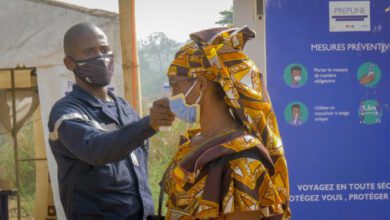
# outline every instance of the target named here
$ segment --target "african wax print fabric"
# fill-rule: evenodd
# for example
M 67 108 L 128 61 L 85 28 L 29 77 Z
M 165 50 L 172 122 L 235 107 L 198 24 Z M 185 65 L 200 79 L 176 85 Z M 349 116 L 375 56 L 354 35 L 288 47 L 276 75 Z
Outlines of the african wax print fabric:
M 263 217 L 269 217 L 277 215 L 283 215 L 283 219 L 289 219 L 289 209 L 287 201 L 288 191 L 288 183 L 286 165 L 286 160 L 275 157 L 271 157 L 266 149 L 259 139 L 241 131 L 234 131 L 223 134 L 195 148 L 190 146 L 190 139 L 201 130 L 195 129 L 187 132 L 181 139 L 179 148 L 167 171 L 169 175 L 164 184 L 165 191 L 168 195 L 166 219 L 204 219 L 217 218 L 229 213 L 236 212 L 259 211 Z
M 194 149 L 188 148 L 191 137 L 198 132 L 189 130 L 182 138 L 181 145 L 166 173 L 164 180 L 165 191 L 169 197 L 167 205 L 169 211 L 167 217 L 179 214 L 179 219 L 208 218 L 215 218 L 224 214 L 237 211 L 260 211 L 265 217 L 283 213 L 285 219 L 290 218 L 288 171 L 281 138 L 279 132 L 276 118 L 261 74 L 251 59 L 245 55 L 242 51 L 247 41 L 255 37 L 255 33 L 247 27 L 241 28 L 217 28 L 201 31 L 190 35 L 192 40 L 178 51 L 168 70 L 168 77 L 181 76 L 192 78 L 203 76 L 210 80 L 217 82 L 222 88 L 225 94 L 225 102 L 233 112 L 234 116 L 245 126 L 246 133 L 230 139 L 226 137 L 229 141 L 215 146 L 204 146 Z M 259 149 L 248 157 L 245 152 L 252 148 Z M 252 157 L 256 152 L 260 153 L 261 157 Z M 220 162 L 220 166 L 214 166 Z

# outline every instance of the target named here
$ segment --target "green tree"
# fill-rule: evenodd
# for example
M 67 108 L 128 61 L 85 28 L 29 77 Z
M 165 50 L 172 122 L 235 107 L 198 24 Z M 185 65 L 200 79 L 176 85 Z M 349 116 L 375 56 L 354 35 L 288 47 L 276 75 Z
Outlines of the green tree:
M 139 51 L 138 49 L 140 68 L 141 81 L 142 95 L 145 97 L 156 97 L 161 95 L 161 90 L 164 82 L 168 82 L 166 76 L 168 66 L 172 61 L 176 52 L 182 44 L 174 40 L 169 38 L 162 32 L 155 32 L 148 36 L 147 39 L 139 41 L 138 45 Z
M 162 97 L 162 87 L 164 83 L 168 81 L 166 74 L 169 66 L 173 59 L 175 54 L 183 44 L 169 38 L 163 32 L 157 32 L 150 35 L 145 39 L 138 42 L 138 50 L 140 69 L 142 93 L 143 100 L 142 98 L 143 113 L 148 114 L 153 101 L 158 98 Z M 149 155 L 149 181 L 156 208 L 158 207 L 158 201 L 160 189 L 159 183 L 162 179 L 163 174 L 175 152 L 177 151 L 179 138 L 179 134 L 182 134 L 187 128 L 186 124 L 178 120 L 176 120 L 169 132 L 160 132 L 152 137 L 150 140 Z
M 220 16 L 221 16 L 220 20 L 214 23 L 222 26 L 226 26 L 229 27 L 233 26 L 233 5 L 230 9 L 219 12 Z

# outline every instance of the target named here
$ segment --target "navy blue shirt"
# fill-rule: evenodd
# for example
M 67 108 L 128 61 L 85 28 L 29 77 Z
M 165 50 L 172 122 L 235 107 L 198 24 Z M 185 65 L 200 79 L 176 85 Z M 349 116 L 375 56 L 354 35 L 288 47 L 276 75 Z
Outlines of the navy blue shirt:
M 75 84 L 71 93 L 58 101 L 51 110 L 48 127 L 50 132 L 49 143 L 58 166 L 58 177 L 60 196 L 65 213 L 68 219 L 75 220 L 81 219 L 85 220 L 92 219 L 145 219 L 147 215 L 154 214 L 153 202 L 147 179 L 148 138 L 156 133 L 149 125 L 149 116 L 139 119 L 134 110 L 122 99 L 109 92 L 114 102 L 104 102 L 91 95 Z

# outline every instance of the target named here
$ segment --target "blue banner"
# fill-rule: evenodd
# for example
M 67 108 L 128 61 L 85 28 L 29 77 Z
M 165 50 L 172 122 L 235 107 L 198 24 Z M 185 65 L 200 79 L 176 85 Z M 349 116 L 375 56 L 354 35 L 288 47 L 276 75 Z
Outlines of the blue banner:
M 266 0 L 266 8 L 267 81 L 274 108 L 276 112 L 288 162 L 290 177 L 292 219 L 301 220 L 328 220 L 333 219 L 352 220 L 390 220 L 390 0 L 354 1 L 304 0 Z

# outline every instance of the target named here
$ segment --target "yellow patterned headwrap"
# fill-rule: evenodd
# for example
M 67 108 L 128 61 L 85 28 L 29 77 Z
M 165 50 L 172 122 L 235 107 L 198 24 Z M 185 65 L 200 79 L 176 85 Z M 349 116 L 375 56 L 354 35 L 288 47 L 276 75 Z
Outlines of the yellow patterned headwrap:
M 218 83 L 223 89 L 225 93 L 225 101 L 246 128 L 248 132 L 258 137 L 269 150 L 271 155 L 276 154 L 282 154 L 282 145 L 274 112 L 273 113 L 266 89 L 262 87 L 262 76 L 252 60 L 247 57 L 242 51 L 247 41 L 255 37 L 255 33 L 247 27 L 241 28 L 217 28 L 201 31 L 190 35 L 192 41 L 181 48 L 176 54 L 175 58 L 171 64 L 168 71 L 168 76 L 185 76 L 191 78 L 195 78 L 199 76 L 203 76 L 210 80 Z

